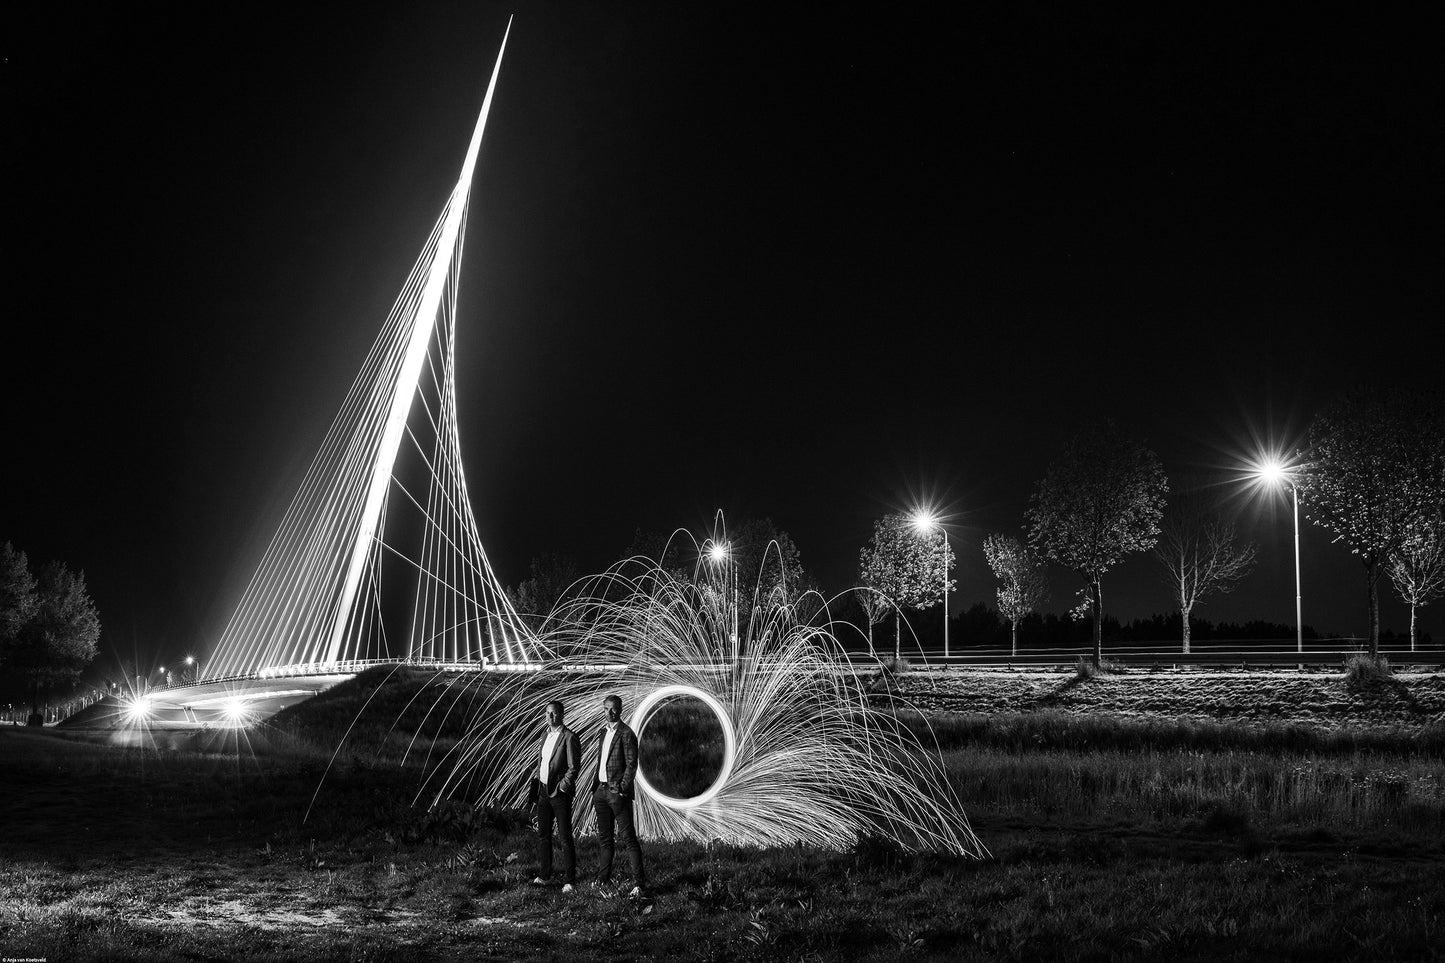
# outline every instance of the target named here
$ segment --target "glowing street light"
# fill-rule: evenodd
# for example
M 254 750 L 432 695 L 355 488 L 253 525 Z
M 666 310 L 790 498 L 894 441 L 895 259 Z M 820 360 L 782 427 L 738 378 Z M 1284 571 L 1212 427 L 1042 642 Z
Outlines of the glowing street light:
M 140 725 L 148 721 L 151 713 L 151 705 L 148 697 L 143 695 L 135 698 L 126 703 L 124 707 L 124 713 L 127 721 L 133 725 Z
M 193 667 L 191 674 L 191 681 L 196 683 L 199 679 L 199 664 L 194 657 L 189 655 L 184 659 L 187 666 Z
M 250 714 L 246 702 L 240 698 L 231 698 L 224 703 L 222 713 L 225 720 L 232 728 L 239 728 L 245 726 L 249 721 Z
M 920 509 L 911 515 L 911 521 L 914 528 L 921 532 L 930 532 L 936 529 L 942 532 L 944 549 L 943 554 L 943 608 L 944 630 L 944 657 L 948 659 L 950 652 L 949 639 L 948 592 L 949 575 L 948 570 L 949 549 L 948 534 L 940 519 L 927 509 Z
M 1257 466 L 1254 474 L 1259 481 L 1271 487 L 1288 486 L 1292 497 L 1293 509 L 1295 575 L 1296 591 L 1297 652 L 1302 654 L 1302 599 L 1300 573 L 1300 548 L 1298 498 L 1298 488 L 1295 467 L 1283 464 L 1277 457 L 1271 456 Z
M 737 651 L 739 622 L 736 576 L 736 569 L 730 565 L 724 576 L 724 592 L 732 595 L 732 606 L 733 624 L 731 630 L 732 641 L 735 648 L 735 656 L 739 665 L 741 661 L 741 652 Z M 728 543 L 714 540 L 707 546 L 706 555 L 713 564 L 731 563 L 730 547 Z

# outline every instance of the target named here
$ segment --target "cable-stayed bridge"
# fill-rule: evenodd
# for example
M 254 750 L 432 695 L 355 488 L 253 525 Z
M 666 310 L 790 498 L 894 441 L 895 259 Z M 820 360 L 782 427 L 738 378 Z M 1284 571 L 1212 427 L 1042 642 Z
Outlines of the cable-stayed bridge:
M 456 393 L 456 305 L 471 186 L 506 44 L 505 34 L 458 180 L 265 553 L 211 655 L 203 661 L 202 680 L 358 671 L 363 665 L 396 660 L 461 666 L 528 665 L 537 659 L 535 642 L 503 592 L 481 543 L 468 492 L 459 439 Z

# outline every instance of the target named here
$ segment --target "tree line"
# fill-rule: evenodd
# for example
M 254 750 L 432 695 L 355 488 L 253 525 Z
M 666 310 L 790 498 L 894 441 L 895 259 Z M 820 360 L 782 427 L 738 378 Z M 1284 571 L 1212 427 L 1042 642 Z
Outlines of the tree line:
M 1081 582 L 1068 618 L 1089 625 L 1093 660 L 1102 661 L 1104 636 L 1125 641 L 1125 629 L 1106 615 L 1104 579 L 1126 556 L 1151 554 L 1175 608 L 1166 618 L 1187 654 L 1195 638 L 1268 637 L 1278 628 L 1258 623 L 1246 636 L 1230 636 L 1195 615 L 1197 605 L 1236 588 L 1255 566 L 1258 547 L 1240 537 L 1232 509 L 1240 477 L 1223 486 L 1216 478 L 1182 476 L 1172 486 L 1156 453 L 1106 419 L 1077 430 L 1034 488 L 1019 531 L 988 534 L 981 547 L 995 580 L 997 612 L 1015 652 L 1021 625 L 1032 635 L 1056 617 L 1039 614 L 1049 597 L 1049 566 L 1067 568 Z M 1378 583 L 1384 575 L 1410 608 L 1410 645 L 1417 645 L 1417 610 L 1445 594 L 1445 412 L 1434 395 L 1407 387 L 1369 384 L 1348 391 L 1312 421 L 1304 445 L 1288 456 L 1286 482 L 1293 487 L 1308 520 L 1330 532 L 1363 563 L 1369 609 L 1368 654 L 1377 659 L 1380 640 Z M 956 557 L 946 531 L 937 521 L 891 513 L 874 522 L 871 537 L 859 551 L 857 584 L 839 617 L 854 603 L 872 653 L 875 626 L 891 620 L 896 651 L 904 613 L 937 607 L 952 589 Z M 810 597 L 820 609 L 823 600 L 791 537 L 767 518 L 748 518 L 727 529 L 728 558 L 741 598 L 762 598 L 779 589 L 806 615 Z M 569 556 L 550 554 L 533 558 L 531 575 L 507 591 L 518 611 L 539 620 L 577 583 L 578 567 Z M 643 556 L 684 577 L 699 564 L 694 543 L 639 530 L 626 556 Z M 954 621 L 970 642 L 994 636 L 973 610 Z M 1074 639 L 1078 633 L 1057 628 L 1044 635 Z
M 1012 647 L 1017 655 L 1019 638 L 1025 639 L 1031 647 L 1046 649 L 1073 649 L 1091 644 L 1093 629 L 1092 622 L 1070 618 L 1068 614 L 1030 612 L 1013 621 L 1000 609 L 979 601 L 953 619 L 954 632 L 970 641 L 991 647 Z M 1102 634 L 1106 643 L 1121 645 L 1144 645 L 1181 637 L 1183 630 L 1181 612 L 1157 613 L 1125 622 L 1107 613 L 1103 620 Z M 1194 642 L 1224 642 L 1241 643 L 1265 640 L 1294 640 L 1296 632 L 1293 625 L 1258 620 L 1213 622 L 1196 616 L 1190 619 L 1190 636 Z M 1307 624 L 1302 635 L 1307 640 L 1319 640 L 1321 635 Z M 1393 634 L 1385 630 L 1381 640 L 1393 640 Z
M 998 612 L 1010 629 L 1011 644 L 1016 652 L 1018 626 L 1048 600 L 1047 566 L 1061 565 L 1080 577 L 1079 602 L 1069 614 L 1092 622 L 1093 659 L 1101 662 L 1105 620 L 1103 577 L 1129 554 L 1152 552 L 1176 605 L 1183 653 L 1190 652 L 1194 608 L 1206 597 L 1230 592 L 1255 565 L 1256 547 L 1241 540 L 1216 486 L 1200 480 L 1185 485 L 1170 504 L 1171 485 L 1158 458 L 1149 448 L 1104 419 L 1076 432 L 1038 483 L 1026 511 L 1022 537 L 1004 532 L 987 536 L 982 548 L 996 580 Z M 1379 582 L 1383 573 L 1410 608 L 1410 645 L 1417 645 L 1417 609 L 1445 594 L 1445 415 L 1437 396 L 1417 389 L 1369 384 L 1354 388 L 1312 420 L 1305 445 L 1289 457 L 1283 476 L 1313 523 L 1328 530 L 1363 563 L 1369 620 L 1368 654 L 1379 658 Z M 928 608 L 942 599 L 942 578 L 908 561 L 930 559 L 948 572 L 947 542 L 921 530 L 904 515 L 882 518 L 860 556 L 859 577 L 866 590 L 905 607 Z

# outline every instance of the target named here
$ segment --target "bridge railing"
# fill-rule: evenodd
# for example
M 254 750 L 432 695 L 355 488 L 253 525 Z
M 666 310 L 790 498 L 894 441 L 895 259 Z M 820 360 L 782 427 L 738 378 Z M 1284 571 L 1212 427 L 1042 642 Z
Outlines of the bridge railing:
M 1350 638 L 1307 640 L 1303 651 L 1285 640 L 1210 640 L 1192 642 L 1190 652 L 1183 652 L 1180 640 L 1104 645 L 1103 654 L 1106 661 L 1137 667 L 1166 666 L 1307 666 L 1337 671 L 1363 650 L 1364 640 Z M 947 658 L 939 651 L 903 650 L 903 659 L 928 666 L 1071 666 L 1092 656 L 1092 647 L 1022 647 L 1016 652 L 1007 647 L 965 645 L 954 647 Z M 1395 666 L 1445 667 L 1445 647 L 1434 643 L 1413 648 L 1399 644 L 1382 645 L 1378 651 Z M 892 655 L 878 651 L 878 657 L 888 658 Z
M 275 679 L 325 675 L 355 675 L 373 668 L 384 666 L 402 666 L 445 671 L 472 672 L 482 671 L 497 672 L 532 672 L 542 668 L 542 663 L 514 663 L 464 660 L 460 661 L 421 657 L 345 660 L 333 662 L 305 663 L 266 668 L 248 673 L 241 673 L 172 683 L 165 688 L 176 689 L 262 679 Z

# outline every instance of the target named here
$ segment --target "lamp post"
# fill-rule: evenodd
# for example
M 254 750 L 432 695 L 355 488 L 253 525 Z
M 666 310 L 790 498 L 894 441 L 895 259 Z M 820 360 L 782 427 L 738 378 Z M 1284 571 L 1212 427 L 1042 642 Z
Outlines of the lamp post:
M 194 657 L 189 655 L 184 659 L 187 666 L 192 667 L 191 672 L 191 683 L 199 682 L 199 664 Z
M 734 662 L 740 664 L 741 654 L 739 647 L 738 605 L 736 595 L 736 582 L 729 545 L 724 542 L 713 541 L 707 551 L 707 556 L 714 564 L 721 565 L 725 564 L 729 567 L 724 571 L 722 588 L 725 606 L 730 596 L 732 621 L 731 630 L 731 641 L 734 647 Z
M 1272 486 L 1288 485 L 1292 497 L 1296 602 L 1297 652 L 1302 654 L 1302 600 L 1300 570 L 1300 550 L 1298 488 L 1293 472 L 1276 459 L 1270 459 L 1260 466 L 1257 473 L 1259 478 Z
M 929 532 L 936 528 L 942 533 L 943 539 L 942 587 L 944 643 L 944 659 L 950 656 L 949 635 L 948 597 L 949 583 L 949 544 L 947 530 L 931 511 L 921 510 L 913 513 L 912 522 L 915 529 L 922 532 Z

